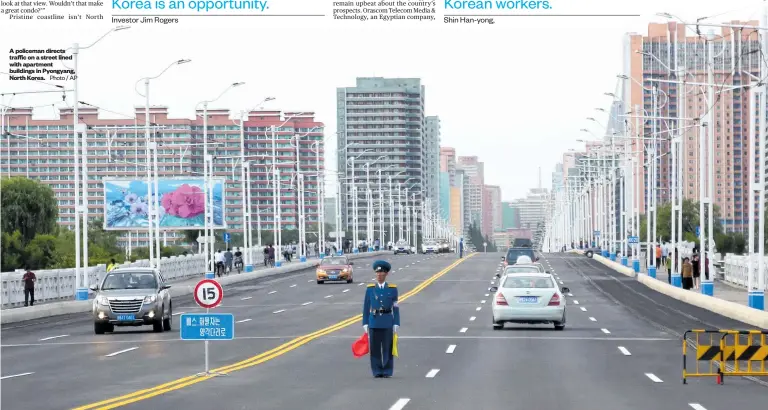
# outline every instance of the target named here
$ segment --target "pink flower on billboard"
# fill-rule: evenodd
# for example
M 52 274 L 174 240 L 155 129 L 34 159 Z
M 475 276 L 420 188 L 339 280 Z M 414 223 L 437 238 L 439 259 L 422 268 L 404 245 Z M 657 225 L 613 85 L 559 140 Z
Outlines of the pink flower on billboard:
M 198 187 L 187 184 L 183 184 L 173 191 L 166 193 L 162 196 L 162 205 L 166 214 L 183 218 L 191 218 L 204 213 L 204 208 L 205 204 L 203 191 Z

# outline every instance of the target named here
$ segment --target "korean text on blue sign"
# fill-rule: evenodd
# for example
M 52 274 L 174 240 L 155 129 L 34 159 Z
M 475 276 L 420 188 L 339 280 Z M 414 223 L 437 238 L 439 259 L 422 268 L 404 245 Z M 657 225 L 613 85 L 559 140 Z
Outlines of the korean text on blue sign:
M 180 320 L 180 335 L 182 340 L 232 340 L 234 337 L 234 316 L 231 314 L 182 314 Z

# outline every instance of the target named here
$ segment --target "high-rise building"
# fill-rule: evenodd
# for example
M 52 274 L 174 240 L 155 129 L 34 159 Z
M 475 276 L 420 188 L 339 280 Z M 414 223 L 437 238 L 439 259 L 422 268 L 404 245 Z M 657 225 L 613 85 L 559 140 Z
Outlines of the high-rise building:
M 483 228 L 482 233 L 489 236 L 494 232 L 501 231 L 502 227 L 501 189 L 499 186 L 491 185 L 484 185 Z
M 425 119 L 426 127 L 422 147 L 423 153 L 422 157 L 424 182 L 424 192 L 426 196 L 427 202 L 434 212 L 439 212 L 440 170 L 440 138 L 441 128 L 439 116 L 427 116 Z
M 305 178 L 305 210 L 308 226 L 318 222 L 319 202 L 317 176 L 323 173 L 323 124 L 314 120 L 314 113 L 284 113 L 277 111 L 256 111 L 250 113 L 244 123 L 245 153 L 250 165 L 251 197 L 254 226 L 259 222 L 263 230 L 272 230 L 274 222 L 273 165 L 272 157 L 273 143 L 281 181 L 280 209 L 283 229 L 296 229 L 298 219 L 297 182 L 297 165 Z M 8 109 L 6 120 L 8 136 L 0 164 L 0 174 L 15 176 L 28 176 L 51 186 L 59 203 L 59 224 L 69 227 L 74 225 L 74 211 L 73 108 L 60 108 L 58 118 L 32 119 L 32 108 Z M 146 180 L 146 140 L 143 127 L 145 115 L 144 107 L 136 108 L 135 119 L 112 119 L 100 118 L 98 109 L 88 106 L 80 106 L 78 114 L 80 122 L 87 125 L 86 137 L 88 154 L 88 212 L 90 220 L 104 218 L 104 191 L 102 180 L 131 178 Z M 169 118 L 167 106 L 150 107 L 151 136 L 158 145 L 158 171 L 161 178 L 203 176 L 203 110 L 198 110 L 194 119 Z M 215 159 L 213 170 L 214 177 L 226 180 L 223 199 L 228 232 L 243 232 L 241 174 L 239 161 L 241 150 L 240 127 L 232 122 L 228 110 L 210 108 L 207 112 L 209 152 Z M 147 232 L 133 232 L 133 246 L 147 246 Z M 172 242 L 182 235 L 172 235 L 167 238 Z M 283 124 L 273 135 L 271 127 Z
M 520 214 L 514 203 L 515 202 L 502 202 L 502 229 L 505 230 L 512 229 L 516 229 L 520 227 Z
M 555 170 L 552 174 L 552 191 L 555 192 L 561 190 L 564 186 L 564 173 L 563 171 L 564 167 L 564 163 L 556 163 Z
M 546 189 L 542 188 L 531 189 L 525 198 L 514 201 L 514 207 L 518 209 L 520 213 L 520 226 L 516 229 L 536 230 L 539 224 L 545 222 L 546 213 L 549 202 L 549 195 Z
M 452 186 L 456 186 L 456 182 L 455 179 L 457 163 L 456 158 L 456 152 L 455 148 L 449 147 L 440 147 L 440 168 L 441 172 L 447 172 L 449 175 L 449 184 Z
M 749 163 L 750 149 L 759 150 L 756 141 L 751 141 L 749 125 L 751 117 L 748 85 L 756 78 L 761 77 L 760 68 L 764 58 L 761 54 L 757 30 L 722 28 L 720 33 L 714 36 L 714 80 L 717 84 L 714 107 L 707 106 L 707 96 L 695 85 L 688 85 L 684 90 L 681 84 L 651 80 L 685 81 L 691 83 L 707 83 L 708 49 L 705 32 L 700 36 L 694 35 L 695 29 L 676 22 L 649 24 L 647 35 L 628 34 L 624 48 L 624 62 L 629 78 L 623 82 L 623 98 L 629 106 L 624 111 L 632 111 L 634 116 L 684 118 L 679 121 L 665 121 L 648 118 L 631 119 L 630 125 L 647 137 L 658 132 L 661 158 L 654 162 L 658 172 L 657 187 L 669 187 L 671 179 L 671 155 L 664 155 L 671 150 L 666 130 L 675 129 L 682 135 L 682 159 L 684 167 L 681 181 L 685 198 L 699 201 L 699 169 L 702 165 L 699 160 L 699 146 L 703 143 L 700 124 L 686 119 L 701 118 L 707 112 L 712 112 L 714 125 L 714 203 L 720 208 L 720 217 L 726 230 L 744 232 L 749 222 L 748 209 L 750 185 L 748 179 L 749 167 L 765 162 L 758 158 L 755 165 Z M 642 211 L 648 191 L 648 172 L 653 169 L 646 166 L 639 182 L 646 190 L 640 197 Z M 657 198 L 660 203 L 670 201 L 669 189 L 657 189 Z M 632 149 L 644 161 L 648 158 L 639 144 Z M 644 143 L 646 152 L 655 152 L 651 140 Z M 758 26 L 757 21 L 731 23 L 748 26 Z M 653 98 L 653 87 L 657 87 L 657 100 Z
M 477 156 L 458 156 L 458 166 L 464 171 L 467 197 L 465 201 L 466 206 L 465 223 L 468 227 L 474 224 L 480 229 L 482 229 L 483 223 L 483 197 L 484 175 L 484 164 L 480 162 Z
M 348 231 L 353 229 L 353 216 L 351 212 L 353 201 L 353 189 L 357 186 L 358 208 L 358 230 L 361 239 L 365 239 L 367 218 L 373 218 L 374 230 L 378 230 L 380 217 L 388 226 L 390 217 L 388 211 L 380 216 L 376 205 L 372 216 L 366 211 L 367 181 L 375 185 L 380 174 L 386 186 L 390 178 L 395 185 L 408 192 L 408 199 L 414 193 L 421 199 L 425 199 L 424 160 L 424 140 L 426 136 L 425 103 L 425 88 L 418 78 L 359 78 L 354 87 L 341 87 L 337 89 L 337 127 L 339 160 L 338 171 L 341 180 L 342 214 Z M 379 198 L 378 189 L 371 189 L 373 203 L 383 200 L 387 201 L 389 197 Z M 383 243 L 389 240 L 385 229 Z M 399 210 L 396 206 L 395 220 L 398 220 Z
M 455 175 L 455 184 L 451 186 L 450 209 L 450 214 L 449 223 L 456 231 L 460 235 L 464 236 L 464 230 L 466 225 L 464 221 L 465 215 L 465 188 L 463 171 L 458 170 Z
M 451 210 L 451 191 L 450 178 L 448 172 L 439 172 L 440 177 L 439 180 L 440 184 L 439 197 L 439 206 L 438 213 L 439 217 L 447 221 L 449 219 Z

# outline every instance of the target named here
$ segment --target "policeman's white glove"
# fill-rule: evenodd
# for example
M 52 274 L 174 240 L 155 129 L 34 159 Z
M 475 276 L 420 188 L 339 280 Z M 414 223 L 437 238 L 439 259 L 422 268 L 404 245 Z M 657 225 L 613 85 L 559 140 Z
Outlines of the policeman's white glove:
M 393 332 L 396 333 L 398 332 L 399 326 L 400 325 L 394 325 L 393 328 Z
M 363 325 L 364 331 L 366 333 L 368 333 L 368 325 Z

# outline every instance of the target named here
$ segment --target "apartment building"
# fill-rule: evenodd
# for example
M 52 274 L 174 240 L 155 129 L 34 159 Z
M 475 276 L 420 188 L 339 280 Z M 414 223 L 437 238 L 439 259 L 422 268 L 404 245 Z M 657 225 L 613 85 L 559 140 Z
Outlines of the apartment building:
M 696 86 L 662 82 L 656 80 L 686 81 L 690 83 L 707 83 L 708 50 L 705 38 L 706 30 L 702 29 L 702 37 L 695 35 L 695 28 L 674 22 L 649 24 L 647 34 L 628 34 L 625 46 L 625 64 L 629 67 L 624 89 L 630 106 L 625 108 L 641 118 L 631 120 L 630 125 L 648 137 L 655 131 L 659 137 L 660 157 L 654 162 L 658 172 L 657 193 L 659 202 L 670 201 L 671 162 L 670 145 L 667 139 L 670 129 L 681 129 L 683 170 L 682 181 L 684 197 L 699 201 L 699 170 L 702 165 L 699 160 L 699 146 L 707 141 L 701 139 L 700 127 L 688 119 L 701 117 L 710 110 L 714 117 L 714 186 L 714 202 L 720 209 L 720 216 L 726 230 L 742 232 L 746 230 L 749 222 L 748 201 L 749 190 L 748 171 L 750 166 L 759 167 L 760 160 L 755 164 L 749 164 L 749 149 L 758 150 L 757 141 L 750 141 L 749 88 L 744 88 L 760 75 L 761 56 L 757 32 L 750 29 L 737 30 L 729 28 L 717 29 L 714 41 L 714 79 L 718 86 L 715 107 L 708 107 L 706 95 Z M 651 168 L 647 168 L 639 181 L 645 189 L 641 209 L 648 194 L 648 175 Z M 655 120 L 643 117 L 655 115 L 660 117 L 683 118 L 679 121 Z M 646 161 L 643 146 L 633 145 L 634 152 Z M 757 21 L 727 23 L 751 26 L 758 26 Z M 645 148 L 654 151 L 650 141 L 645 141 Z M 654 100 L 654 86 L 658 91 Z
M 429 204 L 434 212 L 438 212 L 440 200 L 440 140 L 441 126 L 439 116 L 426 116 L 425 121 L 426 127 L 422 146 L 423 152 L 423 170 L 425 191 L 424 192 Z
M 488 235 L 502 230 L 502 219 L 501 196 L 501 189 L 499 186 L 491 185 L 485 185 L 483 189 L 484 191 L 483 218 L 483 233 Z
M 357 187 L 358 208 L 365 210 L 367 205 L 366 181 L 377 181 L 380 175 L 386 182 L 390 180 L 404 191 L 409 198 L 415 193 L 420 201 L 426 198 L 425 169 L 425 148 L 426 144 L 425 89 L 419 78 L 357 77 L 355 87 L 337 87 L 338 173 L 341 179 L 342 211 L 344 222 L 350 231 L 353 225 L 352 209 L 354 188 Z M 358 220 L 360 237 L 364 239 L 368 218 L 372 218 L 374 227 L 379 226 L 379 219 L 383 217 L 385 225 L 389 224 L 389 212 L 380 215 L 375 210 L 372 216 L 360 211 Z M 377 190 L 371 190 L 372 201 L 388 200 L 386 194 L 381 199 Z M 431 135 L 439 137 L 439 126 Z M 397 222 L 399 212 L 398 208 L 394 216 Z
M 465 190 L 466 197 L 465 202 L 465 221 L 466 227 L 476 224 L 481 230 L 483 225 L 483 198 L 484 176 L 484 164 L 480 162 L 477 156 L 458 156 L 458 166 L 463 170 L 465 177 L 464 183 L 466 187 Z
M 245 155 L 250 164 L 251 198 L 254 225 L 260 222 L 262 230 L 272 229 L 274 223 L 273 164 L 278 168 L 281 181 L 280 209 L 283 229 L 296 229 L 298 216 L 297 185 L 296 171 L 305 175 L 305 211 L 308 225 L 318 221 L 318 174 L 323 175 L 323 124 L 314 120 L 314 113 L 284 113 L 277 111 L 257 111 L 249 113 L 244 123 Z M 51 186 L 59 203 L 59 224 L 70 227 L 74 225 L 74 204 L 73 108 L 61 108 L 57 118 L 44 119 L 32 118 L 32 108 L 9 109 L 6 115 L 7 133 L 0 168 L 1 175 L 26 176 L 39 180 Z M 104 218 L 104 191 L 102 179 L 146 178 L 146 141 L 144 129 L 145 109 L 136 107 L 134 119 L 104 119 L 97 109 L 89 106 L 82 106 L 78 108 L 79 122 L 87 125 L 86 137 L 88 156 L 88 215 L 91 220 Z M 151 137 L 158 145 L 158 171 L 161 178 L 203 176 L 203 111 L 198 111 L 194 119 L 168 117 L 168 107 L 156 106 L 150 108 Z M 213 168 L 214 176 L 225 180 L 224 195 L 224 212 L 229 232 L 243 232 L 241 165 L 239 161 L 241 151 L 240 126 L 232 122 L 229 110 L 209 108 L 207 137 L 209 144 L 209 153 L 215 157 Z M 133 246 L 147 246 L 147 232 L 133 232 Z M 168 238 L 173 242 L 177 235 L 172 235 Z

